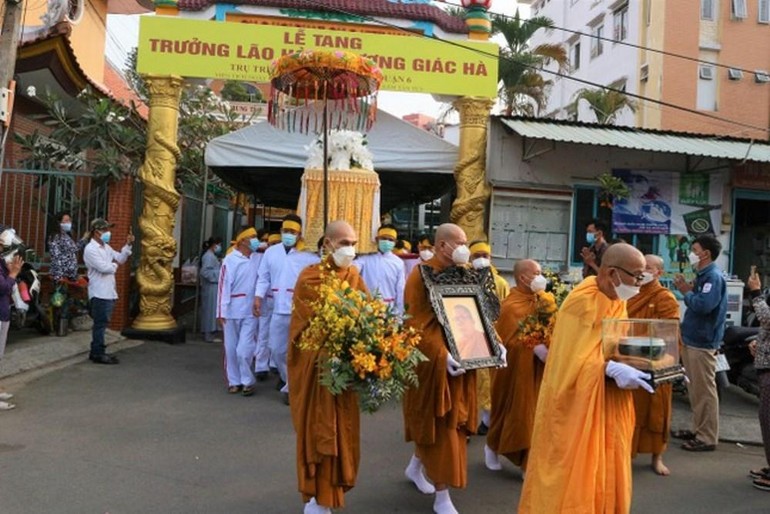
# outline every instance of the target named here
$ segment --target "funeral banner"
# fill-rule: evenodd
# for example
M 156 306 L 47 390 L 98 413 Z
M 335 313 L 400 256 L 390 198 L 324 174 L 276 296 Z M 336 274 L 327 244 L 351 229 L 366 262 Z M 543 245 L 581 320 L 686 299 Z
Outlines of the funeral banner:
M 497 93 L 497 68 L 499 47 L 496 43 L 461 41 L 443 42 L 416 34 L 397 35 L 384 33 L 355 32 L 259 24 L 187 19 L 169 16 L 141 16 L 140 23 L 137 70 L 144 74 L 178 75 L 184 77 L 214 78 L 268 83 L 271 62 L 284 55 L 309 50 L 350 51 L 372 59 L 382 70 L 384 77 L 381 90 L 427 93 L 446 95 L 495 97 Z
M 688 234 L 693 236 L 719 233 L 721 220 L 722 179 L 720 175 L 711 175 L 704 173 L 688 173 L 642 170 L 613 170 L 613 175 L 622 179 L 631 191 L 627 199 L 616 199 L 613 205 L 612 228 L 615 233 L 654 234 Z

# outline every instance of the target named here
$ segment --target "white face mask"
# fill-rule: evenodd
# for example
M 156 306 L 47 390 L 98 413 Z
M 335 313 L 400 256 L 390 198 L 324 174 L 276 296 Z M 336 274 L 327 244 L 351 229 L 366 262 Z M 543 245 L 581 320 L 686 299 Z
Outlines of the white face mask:
M 546 290 L 547 280 L 543 275 L 536 275 L 532 280 L 529 287 L 531 291 L 535 293 Z
M 459 245 L 453 250 L 451 258 L 456 265 L 463 265 L 468 263 L 470 256 L 470 251 L 467 245 Z
M 340 268 L 348 268 L 352 263 L 356 255 L 355 247 L 351 246 L 343 246 L 338 248 L 332 253 L 332 257 L 336 265 Z
M 640 286 L 633 286 L 623 283 L 621 279 L 620 285 L 613 285 L 619 300 L 626 301 L 630 299 L 639 294 L 640 290 Z
M 654 277 L 652 273 L 646 271 L 642 273 L 642 274 L 644 278 L 641 282 L 642 287 L 643 286 L 650 283 L 654 280 Z
M 472 263 L 472 264 L 475 269 L 479 269 L 488 268 L 492 265 L 490 259 L 486 258 L 483 258 L 479 257 L 481 258 L 474 259 Z
M 427 261 L 434 257 L 434 253 L 430 250 L 425 249 L 419 252 L 420 257 L 423 261 Z
M 700 258 L 698 257 L 696 253 L 691 251 L 688 256 L 689 261 L 691 265 L 695 266 L 696 265 L 700 262 Z

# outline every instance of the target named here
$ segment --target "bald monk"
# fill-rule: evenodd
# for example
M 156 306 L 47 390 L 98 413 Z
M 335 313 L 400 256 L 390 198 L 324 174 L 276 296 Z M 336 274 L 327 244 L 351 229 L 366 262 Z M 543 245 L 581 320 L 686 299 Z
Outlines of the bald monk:
M 652 453 L 651 467 L 658 475 L 667 476 L 670 472 L 663 462 L 662 455 L 666 448 L 669 435 L 672 407 L 672 383 L 659 385 L 653 396 L 639 389 L 633 392 L 636 421 L 632 450 L 632 456 L 641 453 Z M 645 255 L 646 266 L 640 294 L 631 299 L 627 303 L 628 318 L 661 319 L 680 320 L 679 305 L 674 295 L 666 288 L 660 284 L 659 279 L 664 270 L 664 262 L 658 255 Z
M 634 428 L 633 400 L 630 389 L 643 388 L 652 393 L 652 389 L 645 381 L 649 375 L 625 364 L 607 360 L 602 347 L 602 320 L 626 318 L 626 301 L 637 294 L 646 263 L 642 254 L 632 246 L 624 243 L 616 243 L 607 249 L 596 277 L 586 278 L 571 292 L 558 312 L 536 410 L 531 446 L 519 510 L 523 514 L 564 513 L 628 513 L 631 505 L 631 445 Z
M 409 306 L 407 313 L 412 317 L 405 323 L 423 332 L 419 349 L 429 359 L 416 367 L 419 385 L 406 390 L 403 403 L 406 441 L 415 442 L 415 452 L 404 474 L 425 494 L 435 494 L 433 509 L 437 514 L 457 514 L 450 497 L 448 487 L 463 488 L 467 482 L 467 461 L 466 446 L 467 436 L 475 431 L 477 424 L 476 381 L 475 371 L 467 371 L 449 354 L 443 330 L 432 307 L 418 266 L 408 277 L 405 292 L 405 304 Z M 435 238 L 435 255 L 424 264 L 436 271 L 441 271 L 455 265 L 466 265 L 470 256 L 465 233 L 458 225 L 442 224 L 437 230 Z
M 492 399 L 491 422 L 485 447 L 485 465 L 492 471 L 502 470 L 498 455 L 503 455 L 524 471 L 526 466 L 534 420 L 538 394 L 548 352 L 546 345 L 542 344 L 532 348 L 524 346 L 518 339 L 519 323 L 535 312 L 538 302 L 545 308 L 552 312 L 557 309 L 553 295 L 545 292 L 546 280 L 542 273 L 540 265 L 534 260 L 521 260 L 516 263 L 513 269 L 516 285 L 502 303 L 500 316 L 495 327 L 507 350 L 508 362 L 507 368 L 494 371 L 492 379 Z
M 359 412 L 357 395 L 350 391 L 335 396 L 319 383 L 319 374 L 317 366 L 318 351 L 300 350 L 296 344 L 313 315 L 310 305 L 317 298 L 321 267 L 327 265 L 353 288 L 369 293 L 356 268 L 350 265 L 355 255 L 356 231 L 345 221 L 334 221 L 328 225 L 324 240 L 325 257 L 321 263 L 306 267 L 300 274 L 296 285 L 289 334 L 288 373 L 292 386 L 289 390 L 292 420 L 297 437 L 297 470 L 299 490 L 305 503 L 304 514 L 330 513 L 332 508 L 344 507 L 344 493 L 355 485 L 360 456 L 359 435 Z

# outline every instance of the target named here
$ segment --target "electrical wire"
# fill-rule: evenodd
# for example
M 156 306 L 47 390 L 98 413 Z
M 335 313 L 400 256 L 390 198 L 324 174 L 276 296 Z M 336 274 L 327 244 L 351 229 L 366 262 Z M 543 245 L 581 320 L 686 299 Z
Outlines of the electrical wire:
M 623 91 L 619 89 L 551 70 L 520 62 L 512 58 L 499 55 L 476 48 L 467 47 L 460 42 L 441 38 L 434 35 L 427 35 L 423 33 L 418 33 L 371 16 L 353 13 L 344 9 L 333 7 L 315 0 L 300 0 L 299 3 L 350 16 L 354 15 L 380 25 L 415 36 L 433 40 L 484 56 L 499 59 L 505 59 L 514 64 L 530 69 L 539 73 L 544 73 L 583 84 L 589 86 L 619 93 L 639 101 L 651 103 L 710 119 L 761 132 L 770 133 L 770 128 L 757 126 L 747 123 L 723 117 L 661 100 L 650 98 L 634 93 Z

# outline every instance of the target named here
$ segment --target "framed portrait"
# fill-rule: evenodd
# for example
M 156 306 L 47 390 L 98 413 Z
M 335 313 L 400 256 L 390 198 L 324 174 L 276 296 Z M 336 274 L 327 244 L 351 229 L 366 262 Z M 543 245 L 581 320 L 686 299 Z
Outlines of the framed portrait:
M 503 363 L 500 353 L 500 339 L 493 327 L 499 313 L 499 302 L 494 291 L 494 280 L 489 269 L 477 270 L 459 267 L 452 267 L 442 273 L 436 273 L 428 266 L 421 266 L 421 271 L 430 300 L 437 318 L 443 329 L 448 352 L 466 369 L 474 369 L 499 366 Z

